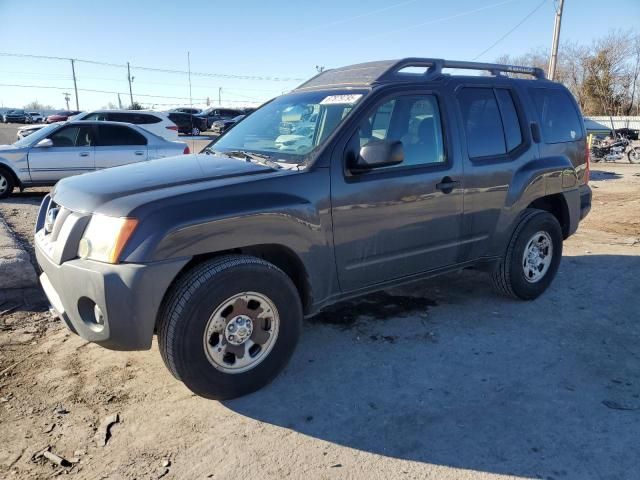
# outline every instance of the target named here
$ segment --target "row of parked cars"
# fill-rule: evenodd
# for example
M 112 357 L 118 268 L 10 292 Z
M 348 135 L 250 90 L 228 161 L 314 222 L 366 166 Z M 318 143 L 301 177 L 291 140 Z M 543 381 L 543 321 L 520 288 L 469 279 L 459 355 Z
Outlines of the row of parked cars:
M 148 124 L 173 122 L 173 130 L 180 133 L 196 136 L 211 129 L 214 133 L 221 134 L 249 114 L 254 109 L 236 109 L 213 107 L 204 110 L 196 108 L 184 107 L 165 112 L 145 111 L 120 111 L 106 110 L 102 113 L 107 116 L 119 117 L 115 121 L 124 121 L 136 124 Z M 14 109 L 4 113 L 0 118 L 5 123 L 18 123 L 34 125 L 48 124 L 67 120 L 71 118 L 80 119 L 86 112 L 66 110 L 45 117 L 40 112 L 30 112 L 23 109 Z M 21 128 L 20 137 L 26 136 L 40 127 Z

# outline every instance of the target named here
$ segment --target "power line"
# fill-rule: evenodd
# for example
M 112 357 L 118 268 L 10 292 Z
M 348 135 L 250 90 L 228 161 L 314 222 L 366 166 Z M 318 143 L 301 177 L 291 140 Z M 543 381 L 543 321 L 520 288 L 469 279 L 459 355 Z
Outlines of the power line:
M 402 28 L 386 31 L 370 36 L 358 38 L 352 41 L 363 41 L 377 38 L 391 34 L 398 33 L 417 28 L 455 19 L 481 12 L 482 11 L 499 7 L 511 3 L 521 0 L 506 0 L 501 2 L 480 7 L 471 10 L 465 11 L 455 14 L 405 26 Z
M 239 80 L 274 81 L 275 82 L 296 82 L 305 80 L 305 78 L 286 77 L 282 77 L 263 75 L 247 75 L 201 72 L 191 72 L 191 76 L 198 76 L 224 78 Z M 127 64 L 117 64 L 92 60 L 40 55 L 25 54 L 6 52 L 0 52 L 0 56 L 5 56 L 21 58 L 25 58 L 42 59 L 64 61 L 74 60 L 74 62 L 112 67 L 117 68 L 127 68 Z M 131 69 L 164 73 L 187 75 L 190 72 L 182 70 L 130 65 Z
M 481 57 L 497 45 L 519 27 L 525 22 L 543 6 L 548 0 L 544 0 L 539 4 L 531 11 L 519 22 L 512 28 L 491 45 L 483 51 L 480 54 L 473 58 L 474 61 Z
M 402 2 L 366 12 L 350 17 L 341 19 L 331 22 L 324 24 L 319 25 L 296 32 L 294 34 L 298 34 L 307 33 L 323 29 L 329 27 L 345 23 L 351 22 L 351 21 L 370 16 L 413 3 L 419 0 L 407 0 Z
M 48 86 L 40 85 L 7 84 L 0 84 L 0 87 L 36 88 L 44 89 L 67 90 L 67 87 Z M 160 95 L 142 94 L 136 93 L 136 96 L 150 98 L 172 99 L 181 100 L 189 100 L 189 97 L 166 96 Z M 129 95 L 126 92 L 112 91 L 92 89 L 78 88 L 79 91 L 94 93 L 114 94 Z M 263 103 L 259 101 L 237 100 L 233 100 L 225 99 L 225 101 L 236 103 Z M 206 101 L 206 98 L 197 98 L 193 100 Z

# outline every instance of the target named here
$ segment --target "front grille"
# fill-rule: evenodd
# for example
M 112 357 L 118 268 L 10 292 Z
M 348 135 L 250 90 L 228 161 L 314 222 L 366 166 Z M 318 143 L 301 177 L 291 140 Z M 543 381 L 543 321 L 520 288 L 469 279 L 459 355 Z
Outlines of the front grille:
M 41 205 L 36 226 L 35 242 L 45 255 L 58 264 L 76 257 L 78 244 L 91 215 L 76 212 L 59 205 L 47 195 Z

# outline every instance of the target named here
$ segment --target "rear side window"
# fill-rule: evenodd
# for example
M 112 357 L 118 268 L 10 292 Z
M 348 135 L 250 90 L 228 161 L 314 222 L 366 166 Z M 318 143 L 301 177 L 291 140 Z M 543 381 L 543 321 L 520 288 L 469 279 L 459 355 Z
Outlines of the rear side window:
M 543 138 L 545 143 L 559 143 L 576 141 L 582 138 L 582 129 L 579 116 L 568 92 L 558 89 L 536 88 L 531 91 L 540 121 Z
M 507 151 L 499 108 L 493 90 L 489 88 L 463 88 L 460 93 L 458 99 L 461 107 L 467 141 L 469 158 L 504 155 Z
M 511 151 L 517 147 L 522 143 L 522 134 L 518 117 L 512 96 L 509 90 L 500 88 L 495 90 L 495 94 L 498 101 L 503 123 L 507 151 Z
M 131 128 L 125 126 L 107 125 L 98 125 L 98 146 L 117 146 L 140 145 L 146 145 L 147 143 L 146 138 Z

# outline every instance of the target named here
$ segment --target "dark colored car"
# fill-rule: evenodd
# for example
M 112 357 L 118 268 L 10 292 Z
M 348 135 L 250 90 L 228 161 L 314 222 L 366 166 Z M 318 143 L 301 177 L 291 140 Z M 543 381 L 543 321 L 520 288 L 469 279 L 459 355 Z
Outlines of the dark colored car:
M 172 110 L 172 112 L 180 113 L 199 114 L 202 112 L 202 109 L 190 107 L 180 107 Z
M 159 350 L 168 369 L 197 395 L 220 400 L 253 392 L 273 379 L 291 358 L 305 318 L 334 303 L 407 282 L 473 266 L 487 271 L 497 291 L 515 298 L 533 300 L 548 288 L 559 269 L 564 240 L 574 233 L 592 205 L 585 128 L 577 103 L 564 85 L 548 81 L 538 68 L 430 59 L 413 58 L 396 61 L 381 61 L 325 71 L 290 92 L 269 102 L 213 142 L 202 153 L 119 167 L 62 180 L 43 201 L 36 225 L 35 246 L 43 287 L 56 313 L 77 335 L 116 351 L 148 349 L 157 333 Z M 444 68 L 485 70 L 492 75 L 467 76 L 442 73 Z M 305 133 L 280 134 L 279 125 L 304 122 Z M 509 78 L 503 71 L 532 75 L 533 80 Z
M 212 107 L 198 114 L 199 117 L 206 118 L 208 128 L 212 127 L 213 123 L 219 120 L 229 120 L 240 115 L 245 114 L 244 110 L 237 109 L 233 109 L 214 107 Z
M 31 123 L 31 118 L 28 113 L 24 110 L 20 109 L 17 109 L 8 111 L 3 115 L 5 123 Z
M 45 119 L 45 123 L 54 123 L 68 120 L 69 118 L 79 114 L 82 111 L 61 111 L 54 114 L 50 115 Z
M 166 115 L 179 128 L 177 132 L 196 136 L 208 129 L 208 127 L 206 119 L 194 114 L 178 112 L 171 112 Z
M 620 136 L 628 138 L 630 140 L 638 140 L 639 138 L 640 130 L 636 129 L 626 128 L 619 128 L 621 129 L 616 129 L 615 132 L 616 136 Z
M 220 135 L 231 128 L 247 116 L 243 114 L 244 115 L 239 115 L 231 119 L 221 120 L 215 121 L 211 128 L 212 133 Z

